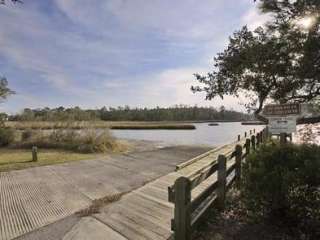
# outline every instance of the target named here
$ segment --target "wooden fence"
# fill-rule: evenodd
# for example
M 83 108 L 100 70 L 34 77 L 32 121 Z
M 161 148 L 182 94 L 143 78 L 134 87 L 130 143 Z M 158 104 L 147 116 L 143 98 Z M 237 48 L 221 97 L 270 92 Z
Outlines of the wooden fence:
M 179 177 L 175 182 L 168 190 L 169 202 L 174 203 L 174 218 L 171 222 L 171 228 L 174 233 L 173 238 L 176 240 L 187 240 L 191 239 L 191 235 L 193 230 L 205 212 L 211 207 L 215 207 L 220 210 L 224 210 L 225 204 L 226 192 L 230 189 L 233 184 L 240 185 L 241 169 L 241 163 L 251 151 L 259 147 L 268 137 L 267 127 L 260 132 L 250 131 L 250 135 L 245 134 L 245 144 L 238 135 L 238 141 L 233 152 L 227 155 L 219 155 L 217 159 L 213 159 L 212 163 L 209 168 L 206 167 L 191 178 L 183 177 Z M 217 176 L 209 186 L 202 191 L 196 197 L 192 198 L 192 191 L 203 182 L 217 172 Z M 232 165 L 228 163 L 233 162 Z

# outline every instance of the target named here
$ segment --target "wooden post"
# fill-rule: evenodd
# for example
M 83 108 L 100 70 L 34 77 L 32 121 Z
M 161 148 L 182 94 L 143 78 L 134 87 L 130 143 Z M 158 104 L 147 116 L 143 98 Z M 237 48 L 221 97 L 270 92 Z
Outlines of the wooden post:
M 256 133 L 256 129 L 253 129 L 253 133 Z
M 260 145 L 260 133 L 257 133 L 256 138 L 256 147 L 258 148 Z
M 251 137 L 251 141 L 252 149 L 255 150 L 256 148 L 256 139 L 254 135 L 252 136 Z
M 238 187 L 240 186 L 241 174 L 241 169 L 242 153 L 242 147 L 241 145 L 237 145 L 235 149 L 236 155 L 235 159 L 236 165 L 235 171 L 236 185 Z
M 244 137 L 245 135 L 245 139 L 247 137 L 247 133 L 246 131 Z
M 241 139 L 241 135 L 238 135 L 238 141 L 242 140 Z
M 287 140 L 287 134 L 285 133 L 280 133 L 280 144 L 283 144 L 281 145 L 286 144 Z
M 252 130 L 249 131 L 250 135 L 252 135 Z
M 174 239 L 177 240 L 190 240 L 191 238 L 191 215 L 190 211 L 191 191 L 191 183 L 189 179 L 185 177 L 181 177 L 176 180 L 174 185 L 175 191 L 175 197 L 174 220 L 174 227 L 173 225 L 174 233 Z
M 225 207 L 226 188 L 226 162 L 227 160 L 225 156 L 223 155 L 219 155 L 218 158 L 218 183 L 217 194 L 217 198 L 218 206 L 217 206 L 219 210 L 223 210 Z
M 266 142 L 269 138 L 269 130 L 268 125 L 265 129 L 266 135 Z
M 245 145 L 246 151 L 245 150 L 246 154 L 247 156 L 250 152 L 250 147 L 251 143 L 250 139 L 246 139 L 246 141 Z
M 38 161 L 37 151 L 37 147 L 35 146 L 33 146 L 32 149 L 32 161 L 36 162 L 37 161 Z

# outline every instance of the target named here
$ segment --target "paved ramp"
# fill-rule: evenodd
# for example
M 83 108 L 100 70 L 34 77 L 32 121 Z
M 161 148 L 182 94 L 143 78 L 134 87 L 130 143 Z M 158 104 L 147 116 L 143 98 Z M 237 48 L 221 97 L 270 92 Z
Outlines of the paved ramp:
M 104 159 L 92 160 L 75 162 L 57 165 L 33 168 L 18 171 L 6 172 L 0 173 L 0 240 L 9 240 L 65 218 L 80 210 L 89 206 L 94 199 L 98 199 L 107 196 L 111 196 L 138 188 L 146 183 L 174 170 L 174 166 L 208 150 L 208 148 L 198 147 L 170 147 L 152 151 L 148 151 L 123 155 L 115 155 L 109 156 Z M 68 234 L 65 239 L 83 239 L 78 236 L 85 234 L 80 232 L 76 224 L 73 233 Z M 88 225 L 89 228 L 101 228 L 101 223 L 96 226 L 98 222 L 91 220 L 81 220 L 81 224 Z

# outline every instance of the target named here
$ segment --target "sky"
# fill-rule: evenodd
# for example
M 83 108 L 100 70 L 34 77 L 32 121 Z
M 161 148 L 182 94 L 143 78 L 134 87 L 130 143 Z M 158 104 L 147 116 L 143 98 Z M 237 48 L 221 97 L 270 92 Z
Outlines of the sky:
M 256 4 L 250 0 L 106 0 L 24 0 L 24 4 L 14 4 L 0 5 L 0 75 L 8 78 L 10 88 L 17 92 L 0 104 L 0 110 L 12 113 L 20 111 L 24 108 L 56 107 L 61 106 L 70 107 L 79 106 L 83 108 L 100 108 L 104 106 L 157 107 L 166 107 L 181 104 L 218 107 L 222 105 L 237 110 L 244 110 L 242 104 L 246 100 L 228 97 L 205 102 L 203 93 L 193 94 L 190 90 L 191 85 L 197 85 L 193 73 L 205 74 L 213 69 L 213 57 L 225 48 L 229 37 L 233 32 L 245 25 L 252 29 L 260 25 L 266 20 L 266 16 L 260 14 Z

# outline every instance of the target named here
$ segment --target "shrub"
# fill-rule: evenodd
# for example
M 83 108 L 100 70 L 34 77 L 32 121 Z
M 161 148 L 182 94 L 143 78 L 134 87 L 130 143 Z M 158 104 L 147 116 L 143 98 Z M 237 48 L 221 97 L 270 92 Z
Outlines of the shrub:
M 29 129 L 28 130 L 24 130 L 21 134 L 21 140 L 23 141 L 28 140 L 32 137 L 33 133 L 33 131 Z
M 284 224 L 291 229 L 298 229 L 313 239 L 315 236 L 320 237 L 320 219 L 320 147 L 315 145 L 295 145 L 289 144 L 285 146 L 280 146 L 276 144 L 272 144 L 262 147 L 254 153 L 250 155 L 243 167 L 242 188 L 242 199 L 244 204 L 248 210 L 250 215 L 256 219 L 266 219 L 270 220 L 274 223 L 279 223 Z
M 30 148 L 33 146 L 37 146 L 40 148 L 57 148 L 79 152 L 86 153 L 104 152 L 111 151 L 121 150 L 121 146 L 107 130 L 99 131 L 92 129 L 83 130 L 63 129 L 57 129 L 59 130 L 54 130 L 50 133 L 45 133 L 41 130 L 35 130 L 23 132 L 21 137 L 22 141 L 15 144 L 15 148 Z
M 10 129 L 0 128 L 0 145 L 1 147 L 6 146 L 14 142 L 15 136 L 15 131 L 12 129 Z

